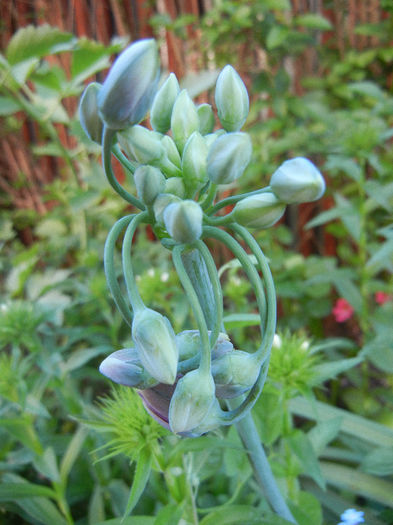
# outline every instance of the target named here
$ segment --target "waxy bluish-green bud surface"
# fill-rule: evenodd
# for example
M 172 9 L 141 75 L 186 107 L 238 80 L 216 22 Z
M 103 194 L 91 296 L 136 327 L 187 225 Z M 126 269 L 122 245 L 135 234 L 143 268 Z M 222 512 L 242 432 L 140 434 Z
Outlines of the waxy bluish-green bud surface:
M 192 200 L 183 200 L 183 201 L 173 203 L 166 207 L 163 213 L 164 224 L 171 237 L 176 241 L 180 243 L 191 243 L 200 238 L 202 231 L 202 221 L 203 213 L 199 204 Z
M 172 138 L 168 135 L 164 135 L 164 136 L 161 140 L 161 142 L 165 149 L 168 158 L 170 162 L 174 164 L 177 168 L 181 168 L 181 158 L 178 150 L 175 143 Z
M 284 213 L 286 208 L 286 204 L 279 200 L 274 193 L 271 192 L 261 193 L 261 194 L 248 197 L 238 202 L 234 208 L 233 212 L 236 222 L 241 225 L 250 228 L 268 228 L 280 220 Z
M 135 160 L 142 164 L 147 164 L 160 161 L 165 156 L 166 152 L 159 135 L 140 125 L 136 125 L 118 135 L 119 142 L 124 150 L 130 158 Z
M 197 131 L 194 131 L 187 141 L 184 148 L 182 159 L 182 168 L 185 186 L 190 196 L 197 189 L 205 184 L 207 180 L 207 160 L 208 148 L 203 136 Z
M 201 340 L 199 330 L 186 330 L 176 335 L 176 340 L 179 351 L 179 360 L 183 361 L 193 357 L 201 352 Z M 212 360 L 232 350 L 233 346 L 229 339 L 228 335 L 224 333 L 219 333 L 219 335 L 212 351 Z M 211 333 L 209 330 L 209 336 Z
M 147 165 L 141 165 L 136 170 L 134 174 L 134 179 L 138 197 L 144 204 L 149 205 L 153 204 L 157 196 L 165 190 L 166 180 L 164 176 L 158 168 Z
M 196 107 L 186 90 L 182 90 L 178 96 L 173 107 L 171 122 L 171 127 L 173 138 L 181 154 L 186 143 L 191 134 L 199 129 L 199 119 Z
M 241 176 L 249 163 L 251 159 L 252 151 L 252 146 L 250 138 L 247 134 L 239 132 L 224 134 L 214 141 L 209 150 L 207 161 L 207 168 L 209 179 L 216 184 L 227 184 L 233 182 Z
M 217 80 L 215 92 L 215 100 L 219 119 L 224 129 L 230 132 L 240 130 L 247 118 L 249 110 L 249 99 L 246 87 L 238 74 L 231 65 L 227 65 L 221 72 Z
M 217 397 L 226 399 L 236 397 L 246 392 L 253 386 L 257 379 L 260 372 L 260 366 L 253 354 L 249 354 L 239 350 L 234 350 L 223 355 L 212 362 L 212 373 L 216 387 L 216 393 Z
M 172 72 L 158 91 L 154 99 L 150 113 L 150 121 L 154 130 L 164 134 L 170 129 L 171 123 L 171 118 L 173 106 L 180 91 L 179 83 L 174 73 Z
M 164 221 L 163 214 L 166 207 L 175 202 L 181 202 L 180 198 L 172 194 L 167 193 L 163 193 L 157 196 L 154 202 L 153 209 L 155 216 L 155 218 L 158 224 L 163 227 L 165 226 Z
M 213 132 L 215 121 L 214 113 L 211 105 L 206 103 L 197 106 L 197 111 L 199 119 L 199 132 L 203 135 L 209 134 Z
M 167 193 L 175 195 L 182 199 L 185 195 L 185 188 L 183 180 L 181 177 L 171 177 L 166 180 L 164 193 Z
M 132 347 L 116 351 L 109 355 L 101 364 L 99 368 L 100 372 L 111 380 L 121 385 L 143 389 L 150 388 L 158 382 L 153 378 L 144 370 L 137 351 L 136 348 Z
M 319 199 L 323 194 L 325 190 L 325 182 L 322 175 L 312 162 L 305 158 L 301 157 L 297 157 L 286 161 L 275 171 L 271 178 L 270 185 L 271 189 L 277 196 L 281 200 L 286 203 L 296 203 L 311 202 Z
M 178 352 L 173 329 L 168 319 L 157 312 L 148 308 L 136 312 L 132 324 L 132 337 L 138 351 L 139 357 L 143 365 L 150 375 L 162 383 L 171 384 L 175 382 L 177 372 L 178 356 Z
M 159 57 L 156 42 L 152 39 L 146 39 L 135 42 L 122 52 L 112 66 L 98 94 L 98 106 L 101 118 L 108 127 L 115 130 L 120 130 L 140 122 L 145 116 L 151 105 L 159 80 Z
M 215 393 L 215 387 L 213 379 L 210 374 L 203 373 L 199 369 L 189 372 L 178 381 L 176 388 L 171 400 L 169 410 L 169 423 L 171 430 L 175 433 L 188 432 L 199 426 L 207 415 L 215 400 L 214 391 Z
M 103 123 L 98 113 L 97 99 L 98 93 L 101 88 L 101 84 L 93 82 L 87 86 L 82 95 L 79 106 L 80 123 L 87 136 L 93 141 L 101 145 L 103 127 Z

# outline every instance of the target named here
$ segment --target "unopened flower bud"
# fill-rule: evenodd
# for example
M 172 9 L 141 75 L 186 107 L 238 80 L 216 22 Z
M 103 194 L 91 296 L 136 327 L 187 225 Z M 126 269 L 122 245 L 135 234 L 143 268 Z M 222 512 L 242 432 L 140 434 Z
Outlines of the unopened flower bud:
M 101 84 L 92 81 L 85 89 L 80 100 L 79 108 L 80 122 L 82 127 L 89 139 L 99 144 L 101 144 L 102 139 L 103 123 L 99 116 L 97 102 L 97 97 L 98 93 L 101 88 Z
M 158 194 L 162 193 L 165 188 L 166 181 L 164 176 L 158 168 L 148 165 L 141 165 L 136 170 L 134 174 L 134 179 L 138 197 L 144 204 L 149 205 L 153 204 Z
M 182 160 L 182 168 L 185 185 L 187 190 L 190 195 L 200 187 L 206 183 L 207 179 L 207 160 L 208 148 L 203 136 L 196 130 L 189 138 L 186 143 L 184 148 Z
M 151 131 L 144 127 L 139 125 L 136 125 L 118 135 L 119 143 L 130 158 L 133 159 L 142 164 L 150 164 L 154 162 L 158 162 L 165 154 L 165 149 L 161 142 L 160 137 L 155 132 Z
M 277 222 L 283 215 L 285 211 L 286 205 L 276 197 L 275 193 L 267 192 L 256 195 L 247 197 L 237 203 L 233 211 L 234 217 L 237 223 L 248 228 L 268 228 Z
M 190 432 L 185 435 L 191 437 L 197 437 L 202 435 L 210 431 L 217 429 L 222 423 L 222 419 L 221 417 L 223 412 L 221 408 L 217 399 L 215 399 L 207 414 L 200 424 L 196 427 Z
M 214 113 L 211 105 L 206 103 L 197 106 L 197 111 L 199 119 L 199 132 L 203 135 L 209 134 L 213 131 L 215 123 Z
M 148 308 L 136 312 L 132 325 L 132 336 L 137 348 L 140 359 L 143 365 L 150 374 L 161 383 L 172 384 L 175 382 L 177 372 L 178 354 L 178 350 L 176 344 L 174 331 L 168 319 L 157 312 Z
M 174 240 L 180 243 L 191 243 L 200 238 L 202 231 L 202 219 L 203 213 L 199 204 L 191 200 L 185 200 L 180 202 L 171 204 L 165 208 L 163 215 L 165 226 L 168 232 Z
M 207 165 L 208 175 L 211 181 L 216 184 L 228 184 L 239 178 L 243 173 L 251 159 L 252 151 L 252 145 L 249 137 L 246 133 L 237 132 L 225 134 L 214 141 L 210 148 L 207 159 Z
M 319 199 L 323 194 L 325 190 L 325 182 L 321 174 L 314 164 L 307 159 L 302 157 L 298 157 L 293 159 L 285 161 L 274 173 L 271 178 L 270 185 L 272 190 L 280 200 L 286 203 L 296 203 L 311 202 Z
M 246 87 L 238 74 L 232 66 L 227 64 L 221 72 L 217 80 L 215 92 L 215 100 L 219 119 L 224 129 L 228 131 L 238 131 L 243 125 L 248 115 L 249 109 L 249 99 Z
M 213 379 L 210 374 L 203 373 L 199 368 L 188 373 L 179 380 L 171 400 L 169 410 L 169 423 L 171 430 L 175 433 L 187 432 L 191 431 L 203 422 L 215 400 L 215 387 Z
M 182 199 L 185 195 L 185 188 L 183 180 L 181 177 L 171 177 L 166 180 L 164 192 L 172 194 L 177 196 Z
M 212 133 L 210 133 L 204 136 L 205 141 L 208 148 L 209 149 L 215 140 L 221 136 L 226 135 L 226 131 L 222 129 L 220 129 Z
M 168 135 L 164 135 L 164 136 L 161 140 L 161 142 L 164 147 L 169 161 L 173 164 L 178 168 L 182 167 L 181 166 L 181 158 L 175 143 L 172 138 Z
M 164 221 L 163 214 L 166 207 L 175 202 L 180 202 L 181 200 L 180 198 L 172 194 L 166 193 L 162 193 L 157 196 L 154 202 L 153 208 L 154 212 L 155 218 L 158 224 L 163 227 L 165 226 Z
M 196 107 L 186 90 L 182 90 L 178 96 L 173 107 L 171 122 L 171 127 L 173 138 L 180 152 L 182 153 L 186 143 L 191 134 L 199 129 L 199 119 Z
M 112 353 L 102 362 L 99 368 L 100 372 L 114 382 L 126 386 L 141 389 L 149 388 L 157 383 L 157 380 L 150 376 L 144 369 L 138 355 L 137 349 L 133 347 L 119 350 Z
M 170 129 L 171 123 L 171 118 L 173 106 L 180 91 L 179 84 L 175 74 L 171 73 L 164 83 L 157 92 L 153 102 L 150 114 L 150 121 L 154 130 L 164 134 Z
M 260 371 L 260 367 L 256 357 L 252 354 L 238 350 L 234 350 L 223 355 L 212 362 L 212 372 L 216 386 L 216 393 L 217 397 L 226 399 L 236 397 L 249 390 L 253 386 L 257 379 Z
M 132 44 L 122 52 L 112 66 L 106 79 L 98 95 L 98 106 L 101 118 L 108 127 L 117 131 L 140 122 L 145 116 L 151 105 L 159 80 L 159 57 L 156 42 L 152 39 L 143 39 Z
M 183 361 L 191 358 L 200 353 L 201 349 L 201 340 L 199 330 L 186 330 L 176 335 L 176 340 L 179 351 L 179 360 Z M 228 335 L 224 333 L 219 333 L 217 340 L 212 351 L 212 360 L 232 350 L 233 346 L 229 339 Z M 209 337 L 211 333 L 209 330 Z

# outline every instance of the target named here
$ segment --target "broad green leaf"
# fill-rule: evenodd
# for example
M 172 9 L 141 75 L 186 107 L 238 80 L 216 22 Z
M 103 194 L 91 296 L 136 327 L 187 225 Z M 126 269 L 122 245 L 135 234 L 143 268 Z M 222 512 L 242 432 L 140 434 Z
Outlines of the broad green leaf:
M 393 239 L 388 239 L 390 240 L 385 241 L 381 246 L 372 256 L 366 263 L 366 267 L 373 270 L 374 274 L 375 273 L 384 269 L 388 270 L 392 268 L 393 243 Z
M 364 458 L 360 465 L 360 469 L 364 472 L 378 476 L 388 476 L 393 474 L 393 446 L 389 447 L 385 447 L 376 449 L 367 454 Z
M 100 485 L 96 484 L 93 491 L 89 502 L 88 513 L 88 525 L 95 525 L 99 522 L 105 520 L 105 509 L 103 493 L 102 489 Z
M 3 482 L 0 486 L 0 501 L 3 502 L 11 501 L 15 501 L 19 499 L 24 498 L 44 497 L 56 499 L 56 493 L 50 488 L 43 485 L 39 485 L 31 483 L 25 482 Z
M 22 417 L 18 419 L 0 419 L 0 426 L 4 427 L 10 434 L 18 440 L 25 446 L 31 450 L 39 455 L 43 453 L 42 446 L 36 432 L 30 419 Z
M 4 117 L 15 113 L 16 112 L 21 110 L 21 108 L 19 104 L 13 99 L 9 97 L 4 96 L 0 96 L 0 116 Z
M 264 389 L 260 398 L 254 407 L 253 414 L 256 418 L 256 423 L 262 442 L 269 447 L 281 434 L 284 422 L 284 413 L 282 404 L 279 395 L 268 392 Z
M 336 417 L 328 420 L 319 422 L 309 431 L 307 435 L 317 456 L 321 454 L 329 443 L 336 438 L 341 428 L 342 422 L 342 417 Z
M 45 450 L 43 455 L 36 457 L 33 463 L 38 472 L 49 479 L 54 482 L 58 482 L 60 479 L 56 456 L 54 451 L 52 447 L 49 447 Z
M 262 522 L 267 525 L 276 522 L 271 522 L 267 519 L 262 519 L 260 510 L 247 505 L 231 505 L 225 506 L 225 504 L 222 508 L 215 510 L 207 515 L 200 521 L 200 525 L 239 525 L 240 523 L 243 525 L 261 525 Z M 283 525 L 287 523 L 285 519 L 281 523 L 277 521 L 277 525 Z
M 319 502 L 314 495 L 303 491 L 299 491 L 297 495 L 297 499 L 296 504 L 290 501 L 289 504 L 290 509 L 293 515 L 297 521 L 298 525 L 322 525 L 322 511 L 321 506 Z
M 289 436 L 286 439 L 290 447 L 299 460 L 304 474 L 310 477 L 323 489 L 325 488 L 325 481 L 322 475 L 317 457 L 314 451 L 311 443 L 306 434 L 299 430 L 296 430 Z
M 393 352 L 392 348 L 393 342 L 393 335 L 391 332 L 387 333 L 386 332 L 378 335 L 364 346 L 361 352 L 364 355 L 377 367 L 381 370 L 389 373 L 393 373 Z
M 376 99 L 380 99 L 380 100 L 384 99 L 384 93 L 380 87 L 376 83 L 369 81 L 363 81 L 359 82 L 355 82 L 348 84 L 348 88 L 355 93 L 371 97 Z
M 83 349 L 77 350 L 71 354 L 68 360 L 60 365 L 61 369 L 64 374 L 68 373 L 81 367 L 89 361 L 95 357 L 104 353 L 107 353 L 111 351 L 111 348 L 107 346 L 99 346 L 99 347 Z
M 39 64 L 39 60 L 34 57 L 27 59 L 17 63 L 18 64 L 13 65 L 10 71 L 12 77 L 16 83 L 20 86 L 26 82 L 26 81 L 36 68 Z
M 30 25 L 20 29 L 13 36 L 8 45 L 6 52 L 6 56 L 10 64 L 15 64 L 32 57 L 40 58 L 47 55 L 66 50 L 70 50 L 74 45 L 75 39 L 72 34 L 63 32 L 57 28 L 48 25 L 34 26 Z
M 305 229 L 307 230 L 321 225 L 336 219 L 340 218 L 340 210 L 336 207 L 333 208 L 328 210 L 321 213 L 311 220 L 305 225 Z
M 288 39 L 289 31 L 286 27 L 279 26 L 275 24 L 269 31 L 266 38 L 266 46 L 268 50 L 274 49 L 280 46 Z
M 226 328 L 229 330 L 234 328 L 252 326 L 258 326 L 262 320 L 258 314 L 245 314 L 239 313 L 237 314 L 230 314 L 224 317 L 223 321 Z
M 135 470 L 134 477 L 127 504 L 123 517 L 124 518 L 130 514 L 139 500 L 146 486 L 150 476 L 152 460 L 152 455 L 150 450 L 145 446 L 141 451 L 138 457 Z
M 78 457 L 81 451 L 84 442 L 88 434 L 88 429 L 81 426 L 75 433 L 70 441 L 62 459 L 60 466 L 60 476 L 62 484 L 66 486 L 67 479 L 70 472 L 74 463 Z
M 177 504 L 169 504 L 164 507 L 158 512 L 155 520 L 153 525 L 178 525 L 181 519 L 183 511 L 184 504 L 181 505 Z
M 293 21 L 296 25 L 309 28 L 323 31 L 332 29 L 332 25 L 329 20 L 318 14 L 308 13 L 309 14 L 300 15 L 294 18 Z
M 364 359 L 361 357 L 354 357 L 356 358 L 344 359 L 331 362 L 327 362 L 315 365 L 313 369 L 313 375 L 312 380 L 313 384 L 317 385 L 321 384 L 325 381 L 334 378 L 341 373 L 354 367 L 361 363 Z

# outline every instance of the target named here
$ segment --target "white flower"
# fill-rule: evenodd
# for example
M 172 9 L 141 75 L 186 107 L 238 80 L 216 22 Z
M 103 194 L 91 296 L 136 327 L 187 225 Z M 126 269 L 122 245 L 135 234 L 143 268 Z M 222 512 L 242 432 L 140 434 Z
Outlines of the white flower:
M 273 345 L 272 343 L 273 348 L 281 348 L 282 344 L 282 340 L 280 336 L 277 334 L 275 334 L 273 340 Z
M 361 523 L 364 523 L 364 513 L 361 511 L 357 511 L 354 509 L 347 509 L 340 517 L 342 521 L 337 525 L 357 525 Z

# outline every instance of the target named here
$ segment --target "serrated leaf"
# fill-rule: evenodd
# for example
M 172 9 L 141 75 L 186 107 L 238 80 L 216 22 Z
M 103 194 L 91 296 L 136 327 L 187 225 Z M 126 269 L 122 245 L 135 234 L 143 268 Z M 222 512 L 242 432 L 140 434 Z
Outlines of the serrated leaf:
M 299 26 L 306 27 L 312 29 L 321 30 L 323 31 L 332 29 L 332 25 L 329 20 L 319 14 L 309 13 L 308 14 L 300 15 L 294 18 L 294 23 Z
M 19 29 L 13 36 L 8 45 L 6 52 L 6 56 L 10 64 L 15 64 L 33 57 L 40 58 L 44 56 L 66 50 L 70 50 L 74 45 L 75 39 L 72 34 L 63 32 L 57 28 L 45 24 L 37 27 L 32 25 Z

